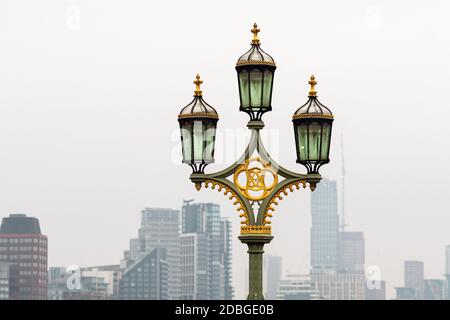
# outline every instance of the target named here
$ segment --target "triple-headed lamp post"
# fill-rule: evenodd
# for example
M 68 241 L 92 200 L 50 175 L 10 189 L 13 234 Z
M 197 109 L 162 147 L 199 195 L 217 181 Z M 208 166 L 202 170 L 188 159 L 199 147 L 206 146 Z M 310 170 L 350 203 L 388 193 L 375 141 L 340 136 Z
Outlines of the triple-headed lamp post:
M 252 30 L 253 36 L 250 50 L 239 58 L 236 65 L 239 85 L 240 111 L 246 112 L 250 117 L 247 127 L 251 130 L 250 140 L 243 154 L 234 164 L 219 172 L 205 174 L 204 170 L 207 165 L 214 162 L 214 148 L 218 114 L 214 108 L 204 101 L 200 86 L 203 82 L 198 74 L 194 83 L 196 87 L 193 101 L 183 108 L 178 116 L 181 132 L 183 163 L 189 164 L 193 171 L 190 178 L 198 191 L 201 187 L 217 189 L 227 195 L 236 207 L 241 219 L 240 241 L 247 244 L 249 256 L 249 293 L 247 298 L 255 300 L 263 299 L 262 266 L 263 247 L 273 239 L 270 219 L 279 201 L 290 192 L 308 186 L 313 192 L 320 179 L 319 168 L 329 162 L 329 155 L 333 117 L 332 112 L 318 100 L 315 89 L 316 81 L 313 75 L 309 78 L 310 89 L 308 101 L 297 110 L 292 117 L 295 137 L 297 162 L 305 166 L 307 170 L 307 174 L 300 174 L 286 169 L 278 164 L 272 159 L 262 143 L 260 132 L 265 126 L 261 118 L 264 113 L 272 109 L 271 103 L 274 74 L 276 67 L 274 59 L 261 49 L 258 36 L 259 30 L 255 23 Z

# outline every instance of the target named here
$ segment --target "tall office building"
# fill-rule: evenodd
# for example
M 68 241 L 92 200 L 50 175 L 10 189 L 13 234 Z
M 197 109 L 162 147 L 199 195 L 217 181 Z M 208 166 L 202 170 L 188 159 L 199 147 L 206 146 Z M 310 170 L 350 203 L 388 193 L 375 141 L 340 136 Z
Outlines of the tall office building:
M 318 186 L 311 196 L 311 210 L 312 216 L 311 239 L 311 261 L 312 273 L 324 273 L 336 271 L 338 267 L 339 231 L 339 221 L 337 201 L 337 187 L 336 182 L 324 179 Z
M 276 300 L 319 300 L 319 292 L 317 288 L 316 283 L 312 281 L 310 275 L 294 275 L 287 275 L 280 279 L 276 295 Z
M 166 254 L 168 266 L 168 299 L 179 299 L 180 295 L 180 214 L 179 210 L 175 210 L 162 208 L 147 208 L 141 211 L 141 225 L 138 232 L 138 238 L 130 239 L 130 249 L 124 252 L 124 261 L 122 261 L 121 266 L 125 270 L 141 259 L 156 248 L 162 248 L 166 249 Z
M 339 265 L 338 269 L 340 273 L 359 273 L 363 274 L 365 271 L 365 247 L 364 234 L 361 232 L 355 232 L 341 231 L 339 234 L 339 248 L 338 252 L 339 260 L 338 258 Z
M 224 270 L 223 272 L 224 276 L 222 283 L 223 287 L 223 296 L 224 300 L 232 300 L 234 296 L 234 290 L 232 284 L 232 223 L 229 219 L 225 218 L 221 218 L 221 237 L 220 241 L 221 245 L 221 264 Z
M 16 300 L 47 300 L 47 283 L 48 279 L 47 268 L 47 259 L 48 255 L 47 248 L 47 236 L 42 235 L 38 219 L 21 214 L 11 214 L 10 216 L 2 219 L 2 223 L 0 229 L 0 262 L 5 262 L 9 264 L 9 298 Z
M 8 300 L 9 298 L 9 264 L 5 262 L 0 262 L 0 300 Z
M 205 300 L 209 298 L 208 289 L 208 237 L 206 233 L 183 233 L 180 237 L 181 251 L 181 300 Z
M 423 299 L 424 287 L 424 263 L 420 261 L 404 261 L 404 287 L 408 288 L 413 288 L 417 289 L 417 294 L 419 299 Z
M 166 250 L 162 248 L 157 247 L 150 252 L 127 269 L 124 272 L 119 282 L 119 299 L 124 300 L 164 300 L 168 299 L 168 271 L 169 273 L 168 263 L 166 259 Z
M 276 299 L 277 295 L 278 285 L 282 275 L 282 259 L 280 256 L 264 255 L 263 266 L 264 280 L 263 284 L 265 288 L 264 298 L 268 300 L 272 300 Z
M 312 281 L 316 283 L 317 289 L 319 292 L 319 298 L 326 300 L 365 300 L 365 289 L 366 285 L 365 276 L 362 274 L 353 274 L 326 273 L 322 274 L 311 274 Z
M 192 201 L 185 201 L 182 208 L 182 218 L 181 257 L 182 255 L 181 266 L 182 270 L 189 270 L 192 266 L 196 267 L 197 278 L 193 279 L 198 282 L 194 284 L 191 277 L 183 276 L 181 285 L 182 289 L 181 296 L 191 299 L 218 299 L 220 300 L 232 298 L 233 292 L 231 281 L 231 226 L 230 222 L 220 217 L 220 206 L 212 203 L 192 203 Z M 203 284 L 203 277 L 198 277 L 198 271 L 203 269 L 203 265 L 206 251 L 206 292 L 200 292 L 205 288 Z

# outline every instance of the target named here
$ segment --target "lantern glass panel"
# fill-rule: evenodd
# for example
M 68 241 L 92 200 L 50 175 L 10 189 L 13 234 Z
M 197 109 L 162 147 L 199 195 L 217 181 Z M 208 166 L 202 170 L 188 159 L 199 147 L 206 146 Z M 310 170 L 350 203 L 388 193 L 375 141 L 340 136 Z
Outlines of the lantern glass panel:
M 193 138 L 194 158 L 194 162 L 202 162 L 203 160 L 203 142 L 204 144 L 203 137 L 203 133 L 204 129 L 202 121 L 196 120 L 193 124 Z
M 239 78 L 240 90 L 241 106 L 244 108 L 248 108 L 250 103 L 249 96 L 249 76 L 248 71 L 244 70 L 239 72 Z
M 186 122 L 181 127 L 182 148 L 183 162 L 191 163 L 192 159 L 192 128 L 190 123 Z
M 308 142 L 309 155 L 308 160 L 319 160 L 320 158 L 321 144 L 321 126 L 318 122 L 314 122 L 309 125 L 308 130 Z
M 322 133 L 322 139 L 321 156 L 321 160 L 328 160 L 329 156 L 329 151 L 331 132 L 331 125 L 327 123 L 325 123 L 323 124 Z
M 303 124 L 296 126 L 297 132 L 297 137 L 298 149 L 297 147 L 298 153 L 298 160 L 303 161 L 307 160 L 308 156 L 308 130 L 307 125 Z
M 204 158 L 205 162 L 210 163 L 214 161 L 214 152 L 215 136 L 216 128 L 215 123 L 210 123 L 206 126 L 206 130 L 204 134 L 204 140 L 205 144 L 204 153 Z
M 271 98 L 272 84 L 273 73 L 271 71 L 267 70 L 264 72 L 263 89 L 263 100 L 262 105 L 265 107 L 269 107 L 271 102 Z
M 250 99 L 251 107 L 254 108 L 260 108 L 262 103 L 262 92 L 263 76 L 263 72 L 257 69 L 255 69 L 250 72 Z

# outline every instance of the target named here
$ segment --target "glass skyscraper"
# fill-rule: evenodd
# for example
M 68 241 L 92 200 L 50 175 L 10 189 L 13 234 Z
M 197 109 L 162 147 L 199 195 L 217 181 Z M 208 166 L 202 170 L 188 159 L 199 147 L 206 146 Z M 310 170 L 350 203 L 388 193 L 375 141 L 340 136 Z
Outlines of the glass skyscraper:
M 193 203 L 190 201 L 185 201 L 183 205 L 182 212 L 181 259 L 181 268 L 193 276 L 182 275 L 182 289 L 181 296 L 186 299 L 190 298 L 195 299 L 231 299 L 233 292 L 231 285 L 231 224 L 226 219 L 222 219 L 220 215 L 220 206 L 212 203 Z M 206 277 L 201 276 L 198 271 L 206 268 Z M 206 285 L 203 283 L 206 279 Z
M 335 181 L 323 179 L 311 196 L 311 210 L 312 216 L 311 239 L 311 261 L 312 273 L 322 273 L 335 272 L 338 267 L 339 233 L 339 220 L 337 200 L 337 185 Z

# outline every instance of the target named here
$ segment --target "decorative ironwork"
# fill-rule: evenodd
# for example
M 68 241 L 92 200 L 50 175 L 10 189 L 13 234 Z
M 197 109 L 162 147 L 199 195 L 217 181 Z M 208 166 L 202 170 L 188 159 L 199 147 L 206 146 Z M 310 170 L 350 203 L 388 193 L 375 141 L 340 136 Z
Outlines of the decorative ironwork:
M 270 235 L 271 233 L 271 226 L 260 226 L 256 225 L 258 226 L 241 226 L 241 235 L 248 234 L 261 234 Z
M 265 199 L 272 191 L 278 182 L 278 175 L 275 169 L 269 163 L 264 161 L 259 157 L 254 157 L 246 160 L 234 173 L 234 183 L 243 196 L 252 201 L 259 201 Z M 239 178 L 245 173 L 246 183 L 244 187 L 239 181 Z M 267 183 L 267 174 L 272 175 L 272 182 Z
M 217 191 L 221 192 L 224 190 L 223 194 L 228 196 L 229 199 L 233 201 L 233 205 L 235 205 L 240 218 L 245 218 L 240 223 L 244 225 L 249 225 L 249 218 L 247 210 L 246 211 L 245 206 L 238 195 L 231 188 L 224 184 L 218 181 L 214 180 L 207 179 L 204 183 L 205 190 L 210 185 L 213 190 L 218 186 Z M 196 183 L 197 190 L 200 190 L 201 186 L 201 183 Z

